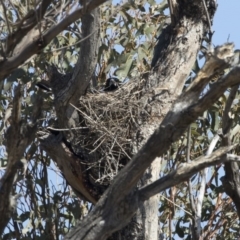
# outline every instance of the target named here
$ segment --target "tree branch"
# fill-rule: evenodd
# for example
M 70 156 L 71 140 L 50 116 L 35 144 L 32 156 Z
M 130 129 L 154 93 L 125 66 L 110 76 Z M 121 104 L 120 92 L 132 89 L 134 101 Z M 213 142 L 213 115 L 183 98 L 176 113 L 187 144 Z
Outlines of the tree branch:
M 112 233 L 118 229 L 120 229 L 126 225 L 133 215 L 137 209 L 139 205 L 139 201 L 143 201 L 147 200 L 151 197 L 190 178 L 191 176 L 205 168 L 213 165 L 221 163 L 224 161 L 240 161 L 240 157 L 232 154 L 225 154 L 238 146 L 236 144 L 229 147 L 223 147 L 219 149 L 209 156 L 204 156 L 200 157 L 193 162 L 184 164 L 177 169 L 173 171 L 166 176 L 151 184 L 143 188 L 138 191 L 134 191 L 127 196 L 118 203 L 118 207 L 114 207 L 110 202 L 107 208 L 104 208 L 105 204 L 100 207 L 99 204 L 77 227 L 73 228 L 71 232 L 65 237 L 65 240 L 75 240 L 79 239 L 94 240 L 94 239 L 101 240 L 105 239 Z M 118 225 L 115 225 L 117 221 Z
M 198 226 L 196 214 L 196 208 L 193 197 L 193 191 L 191 179 L 188 179 L 188 184 L 189 198 L 192 214 L 195 217 L 192 217 L 192 222 L 191 226 L 192 236 L 193 240 L 195 240 L 199 239 L 198 236 Z M 191 151 L 191 124 L 188 128 L 187 139 L 187 148 L 186 157 L 187 163 L 191 163 L 190 155 Z
M 240 82 L 239 76 L 240 72 L 240 67 L 235 67 L 227 76 L 223 78 L 201 99 L 193 105 L 187 106 L 184 98 L 180 96 L 178 101 L 173 106 L 171 111 L 167 115 L 160 126 L 151 136 L 146 143 L 125 167 L 116 177 L 110 187 L 106 190 L 101 198 L 98 202 L 93 212 L 69 235 L 66 239 L 78 239 L 72 236 L 80 236 L 80 231 L 82 231 L 81 236 L 89 236 L 84 239 L 106 239 L 104 234 L 118 230 L 122 227 L 121 221 L 125 222 L 132 217 L 132 215 L 137 208 L 138 203 L 138 199 L 135 195 L 134 188 L 148 166 L 153 162 L 155 158 L 164 154 L 173 142 L 175 142 L 186 130 L 190 123 L 196 120 L 198 116 L 202 114 L 207 109 L 223 94 L 227 87 L 234 85 Z M 126 199 L 132 198 L 133 206 L 129 206 Z M 104 208 L 107 204 L 108 208 Z
M 207 167 L 200 173 L 201 175 L 201 180 L 200 187 L 198 192 L 197 203 L 197 210 L 195 216 L 196 223 L 196 227 L 195 231 L 197 238 L 195 239 L 199 239 L 201 232 L 202 228 L 201 227 L 202 209 L 202 206 L 204 198 L 206 187 L 206 181 L 209 168 Z M 210 145 L 208 147 L 206 154 L 206 156 L 209 156 L 213 151 L 220 138 L 219 134 L 216 134 L 211 141 Z
M 8 162 L 6 171 L 0 181 L 0 216 L 1 214 L 0 223 L 0 235 L 2 233 L 9 220 L 11 216 L 12 211 L 16 204 L 15 202 L 16 200 L 14 196 L 12 196 L 12 187 L 15 181 L 15 177 L 17 173 L 18 169 L 20 169 L 23 164 L 20 160 L 29 144 L 33 141 L 37 128 L 36 122 L 39 117 L 41 113 L 41 107 L 35 109 L 33 113 L 32 123 L 28 123 L 24 122 L 21 118 L 21 88 L 19 85 L 15 90 L 13 105 L 12 116 L 10 117 L 11 125 L 7 130 L 6 134 L 7 144 L 6 146 L 8 155 Z M 41 99 L 39 97 L 36 101 L 37 106 L 41 106 Z
M 173 27 L 175 27 L 177 22 L 178 22 L 179 16 L 179 12 L 177 0 L 168 0 L 169 10 L 170 8 L 171 23 Z
M 86 90 L 90 83 L 91 77 L 94 73 L 97 61 L 97 54 L 99 45 L 100 23 L 100 13 L 99 8 L 95 8 L 92 12 L 87 14 L 82 17 L 82 29 L 83 37 L 89 36 L 89 38 L 81 43 L 79 56 L 72 75 L 68 81 L 64 88 L 59 91 L 55 91 L 58 94 L 54 94 L 55 101 L 55 105 L 59 122 L 59 127 L 74 127 L 78 125 L 78 115 L 76 118 L 76 110 L 68 104 L 70 103 L 75 106 L 77 105 L 80 97 L 85 94 Z M 59 85 L 59 80 L 55 83 Z M 58 85 L 55 87 L 58 89 Z M 67 136 L 66 139 L 70 139 Z
M 232 150 L 237 147 L 237 144 L 236 144 L 229 147 L 224 147 L 220 148 L 211 154 L 207 156 L 202 156 L 196 159 L 190 163 L 185 163 L 181 165 L 178 169 L 172 171 L 172 172 L 151 184 L 139 190 L 139 199 L 142 201 L 148 200 L 148 199 L 156 194 L 180 183 L 187 180 L 193 175 L 206 168 L 223 162 L 240 161 L 240 157 L 232 154 L 225 154 L 228 152 Z
M 239 168 L 239 164 L 234 162 L 226 162 L 224 167 L 225 171 L 225 176 L 222 177 L 221 180 L 224 187 L 225 191 L 228 195 L 233 201 L 236 207 L 239 219 L 240 219 L 240 185 Z M 231 134 L 230 130 L 232 126 L 233 121 L 233 117 L 231 113 L 231 110 L 232 104 L 234 100 L 239 87 L 239 85 L 237 85 L 232 88 L 226 103 L 223 115 L 223 146 L 228 146 L 231 144 L 231 140 L 230 136 Z
M 120 172 L 111 186 L 115 189 L 114 194 L 114 198 L 120 199 L 130 191 L 136 184 L 146 169 L 156 157 L 158 157 L 165 153 L 171 144 L 175 141 L 184 133 L 186 129 L 189 125 L 221 96 L 227 88 L 240 82 L 239 76 L 240 72 L 240 67 L 236 67 L 225 77 L 223 78 L 221 82 L 217 82 L 213 88 L 211 88 L 207 94 L 195 104 L 185 107 L 187 103 L 185 102 L 185 98 L 180 97 L 178 101 L 174 104 L 172 109 L 167 115 L 164 119 L 162 123 L 156 131 L 152 135 L 147 142 L 133 158 L 130 162 L 124 169 L 124 173 Z
M 87 167 L 83 169 L 84 165 L 80 163 L 84 161 L 84 153 L 82 153 L 82 157 L 80 156 L 76 156 L 73 152 L 71 148 L 63 141 L 61 132 L 57 135 L 39 131 L 38 133 L 39 139 L 41 144 L 40 147 L 47 152 L 50 157 L 56 162 L 59 168 L 67 181 L 71 186 L 75 192 L 80 198 L 85 199 L 94 204 L 96 204 L 98 197 L 93 194 L 89 190 L 87 182 Z
M 87 5 L 76 10 L 68 16 L 55 26 L 51 27 L 46 33 L 40 35 L 39 31 L 37 29 L 38 33 L 38 34 L 32 38 L 31 37 L 27 38 L 26 42 L 25 42 L 23 47 L 19 50 L 19 53 L 15 56 L 6 59 L 1 62 L 0 63 L 0 81 L 2 81 L 16 68 L 20 65 L 22 64 L 28 59 L 35 54 L 39 53 L 43 48 L 49 44 L 51 40 L 72 23 L 86 14 L 91 12 L 91 11 L 105 2 L 107 1 L 105 0 L 93 0 L 90 2 L 85 4 Z
M 79 97 L 85 94 L 86 90 L 89 85 L 91 77 L 94 73 L 97 61 L 98 50 L 99 46 L 100 30 L 100 9 L 96 8 L 91 14 L 85 15 L 82 19 L 82 28 L 83 36 L 87 36 L 94 32 L 96 32 L 90 36 L 88 40 L 81 43 L 81 48 L 80 53 L 77 64 L 74 69 L 73 78 L 76 84 L 70 84 L 71 87 L 69 91 L 71 97 L 68 101 L 75 105 L 79 102 Z
M 206 61 L 204 65 L 200 71 L 198 73 L 191 84 L 183 94 L 188 104 L 192 104 L 197 101 L 200 97 L 200 95 L 206 86 L 214 77 L 219 75 L 221 73 L 227 68 L 234 62 L 234 44 L 230 43 L 228 43 L 221 46 L 216 47 L 213 51 L 209 51 L 206 55 Z
M 37 23 L 40 23 L 37 21 L 41 21 L 47 9 L 50 5 L 52 1 L 53 0 L 43 0 L 41 4 L 39 6 L 36 11 L 32 10 L 29 12 L 27 14 L 23 19 L 21 19 L 19 23 L 16 24 L 19 25 L 17 30 L 13 33 L 9 33 L 9 34 L 6 40 L 6 54 L 8 54 L 13 51 L 15 47 L 28 33 Z

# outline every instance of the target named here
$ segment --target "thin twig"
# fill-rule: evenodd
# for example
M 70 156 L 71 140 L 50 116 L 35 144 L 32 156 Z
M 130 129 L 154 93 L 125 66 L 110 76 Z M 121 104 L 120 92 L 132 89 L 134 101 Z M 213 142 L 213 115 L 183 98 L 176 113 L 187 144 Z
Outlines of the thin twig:
M 172 201 L 168 198 L 161 194 L 160 193 L 160 197 L 162 197 L 167 200 L 167 201 L 171 203 L 177 207 L 182 210 L 190 216 L 191 216 L 191 219 L 193 217 L 192 213 L 191 213 L 183 208 L 179 205 Z
M 72 104 L 70 103 L 71 106 L 85 116 L 85 118 L 94 123 L 98 126 L 99 126 L 99 124 L 88 116 L 82 111 L 78 108 Z M 120 147 L 123 152 L 129 159 L 130 161 L 131 159 L 131 158 L 122 147 L 121 144 L 120 145 L 116 139 L 116 144 Z M 104 130 L 104 131 L 108 133 L 108 136 L 112 138 L 114 141 L 115 137 L 111 135 L 113 134 L 111 133 L 110 133 L 106 127 L 101 126 Z
M 75 130 L 86 129 L 90 129 L 87 127 L 81 127 L 67 128 L 59 128 L 47 127 L 47 129 L 55 131 L 66 131 Z
M 209 27 L 209 34 L 210 44 L 211 46 L 212 36 L 213 34 L 211 26 L 211 22 L 207 8 L 205 1 L 206 0 L 202 0 L 202 1 L 206 15 Z
M 36 14 L 35 13 L 36 19 L 37 24 L 36 24 L 38 28 L 39 32 L 39 36 L 41 40 L 42 39 L 42 35 L 41 26 L 42 21 L 39 21 L 39 16 L 41 16 L 42 15 L 41 10 L 41 8 L 39 12 L 40 14 L 38 17 L 37 10 L 37 5 L 36 0 L 34 0 L 34 7 L 35 9 L 34 10 Z
M 196 217 L 197 223 L 197 233 L 199 237 L 201 233 L 201 221 L 202 209 L 203 199 L 205 194 L 206 186 L 206 180 L 209 169 L 209 168 L 210 167 L 206 168 L 202 171 L 202 178 L 200 186 L 200 188 L 198 196 Z M 219 134 L 216 134 L 213 138 L 210 144 L 206 153 L 206 156 L 209 156 L 213 151 L 216 145 L 220 138 Z
M 195 217 L 196 208 L 194 204 L 193 194 L 192 187 L 191 179 L 189 179 L 188 182 L 189 198 L 191 206 L 192 212 L 195 214 L 193 214 Z M 187 162 L 190 163 L 191 161 L 190 157 L 191 143 L 191 124 L 188 128 L 187 139 Z M 195 220 L 194 221 L 195 223 Z
M 6 6 L 5 5 L 3 1 L 4 0 L 1 0 L 2 5 L 3 9 L 4 16 L 7 26 L 9 35 L 11 35 L 11 31 L 8 19 L 7 14 Z

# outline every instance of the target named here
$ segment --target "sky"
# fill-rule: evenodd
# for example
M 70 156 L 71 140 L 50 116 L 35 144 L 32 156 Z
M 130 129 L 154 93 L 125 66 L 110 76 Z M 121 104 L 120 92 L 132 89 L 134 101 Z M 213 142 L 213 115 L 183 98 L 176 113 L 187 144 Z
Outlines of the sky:
M 218 8 L 216 13 L 214 19 L 212 30 L 216 32 L 214 33 L 213 38 L 213 43 L 215 46 L 220 45 L 227 42 L 227 41 L 229 37 L 229 42 L 233 42 L 235 43 L 235 47 L 236 49 L 240 49 L 240 26 L 239 28 L 240 22 L 240 0 L 218 0 Z
M 215 46 L 224 44 L 228 41 L 230 42 L 234 42 L 235 44 L 235 48 L 240 49 L 240 26 L 239 28 L 240 22 L 240 0 L 218 0 L 218 8 L 214 18 L 212 30 L 216 32 L 214 33 L 213 38 L 213 43 Z M 55 179 L 52 181 L 57 182 L 58 176 L 57 178 L 54 174 L 54 178 L 52 174 L 50 175 Z M 114 2 L 118 1 L 120 0 L 114 0 Z M 198 1 L 201 2 L 200 0 Z

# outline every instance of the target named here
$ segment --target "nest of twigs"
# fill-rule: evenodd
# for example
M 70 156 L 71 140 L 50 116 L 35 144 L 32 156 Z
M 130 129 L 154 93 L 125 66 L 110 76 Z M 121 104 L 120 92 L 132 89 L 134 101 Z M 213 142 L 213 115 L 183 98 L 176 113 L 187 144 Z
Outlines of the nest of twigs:
M 140 125 L 147 119 L 148 115 L 147 111 L 145 111 L 140 99 L 142 94 L 141 86 L 143 82 L 137 84 L 131 83 L 122 86 L 117 90 L 113 92 L 100 92 L 92 94 L 88 94 L 80 99 L 79 107 L 78 109 L 82 126 L 86 130 L 81 132 L 78 138 L 79 144 L 98 160 L 88 162 L 89 169 L 94 169 L 95 182 L 102 184 L 109 184 L 120 169 L 124 167 L 131 158 L 136 149 L 141 137 L 140 134 Z

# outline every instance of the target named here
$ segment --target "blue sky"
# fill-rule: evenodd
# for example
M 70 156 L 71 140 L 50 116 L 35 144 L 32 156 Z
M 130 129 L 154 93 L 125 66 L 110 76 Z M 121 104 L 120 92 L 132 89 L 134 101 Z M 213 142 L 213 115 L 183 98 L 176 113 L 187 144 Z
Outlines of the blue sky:
M 215 16 L 213 24 L 213 31 L 215 31 L 214 35 L 213 36 L 213 44 L 216 45 L 220 45 L 226 42 L 229 36 L 229 42 L 234 42 L 235 44 L 235 48 L 236 48 L 240 49 L 240 26 L 239 28 L 240 22 L 240 0 L 218 0 L 218 8 L 216 13 Z
M 240 26 L 239 28 L 240 22 L 240 0 L 218 0 L 219 5 L 214 19 L 213 26 L 212 28 L 215 32 L 213 36 L 213 43 L 215 46 L 223 44 L 227 42 L 227 41 L 229 37 L 229 42 L 234 42 L 236 48 L 240 49 Z M 61 178 L 57 176 L 54 174 L 50 173 L 50 180 L 51 180 L 55 183 L 61 182 Z M 55 169 L 56 168 L 52 165 L 53 169 Z M 114 2 L 118 1 L 120 0 L 114 0 Z M 58 188 L 58 184 L 56 184 L 57 189 Z M 201 0 L 198 1 L 201 2 Z M 60 190 L 60 185 L 59 188 Z

